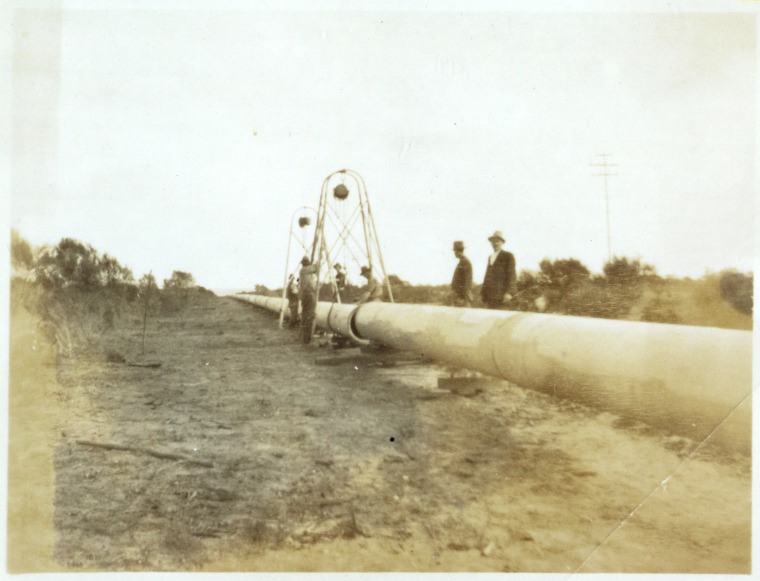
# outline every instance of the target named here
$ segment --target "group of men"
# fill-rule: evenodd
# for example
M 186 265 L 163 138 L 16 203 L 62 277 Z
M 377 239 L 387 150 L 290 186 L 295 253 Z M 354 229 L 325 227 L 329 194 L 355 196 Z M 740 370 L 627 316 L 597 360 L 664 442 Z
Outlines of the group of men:
M 317 283 L 317 268 L 308 257 L 303 257 L 297 281 L 292 273 L 289 278 L 286 293 L 290 315 L 289 326 L 294 327 L 300 320 L 301 328 L 301 341 L 307 345 L 311 342 L 316 305 Z M 372 273 L 372 268 L 368 266 L 361 266 L 360 274 L 367 279 L 367 284 L 363 288 L 356 304 L 381 301 L 383 297 L 383 288 Z M 339 297 L 346 289 L 346 275 L 341 264 L 333 265 L 336 271 L 335 280 L 336 291 Z M 299 303 L 301 310 L 301 315 L 299 320 Z
M 503 249 L 505 238 L 499 230 L 487 239 L 492 244 L 493 252 L 489 257 L 483 284 L 480 291 L 482 302 L 490 309 L 501 309 L 506 308 L 513 297 L 517 294 L 516 285 L 516 263 L 513 254 Z M 453 250 L 459 261 L 454 273 L 451 285 L 454 305 L 468 307 L 473 303 L 472 287 L 473 283 L 472 266 L 469 260 L 464 254 L 465 247 L 463 241 L 454 241 Z
M 505 309 L 516 294 L 516 266 L 513 254 L 503 249 L 505 238 L 499 230 L 488 238 L 494 251 L 489 257 L 483 284 L 480 291 L 482 302 L 490 309 Z M 298 280 L 291 274 L 288 282 L 286 295 L 288 300 L 290 313 L 290 327 L 296 326 L 300 320 L 302 342 L 307 344 L 311 342 L 316 305 L 317 283 L 317 268 L 308 257 L 302 257 Z M 451 284 L 454 305 L 468 307 L 473 304 L 473 279 L 472 266 L 469 260 L 464 254 L 465 247 L 463 241 L 454 241 L 453 250 L 459 261 L 456 267 Z M 373 275 L 371 266 L 362 266 L 360 273 L 367 281 L 358 299 L 357 304 L 381 301 L 383 297 L 383 287 Z M 334 264 L 336 291 L 341 298 L 346 286 L 346 274 L 341 264 Z M 299 320 L 299 303 L 301 315 Z

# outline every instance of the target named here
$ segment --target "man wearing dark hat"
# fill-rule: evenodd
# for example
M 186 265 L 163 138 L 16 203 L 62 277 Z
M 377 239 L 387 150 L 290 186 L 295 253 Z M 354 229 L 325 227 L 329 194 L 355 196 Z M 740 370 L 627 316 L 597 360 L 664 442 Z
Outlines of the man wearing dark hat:
M 383 295 L 383 288 L 373 276 L 371 267 L 366 266 L 361 266 L 361 275 L 367 279 L 367 284 L 363 289 L 357 304 L 361 304 L 369 302 L 377 302 L 382 301 Z
M 454 306 L 470 307 L 472 303 L 472 266 L 469 260 L 464 254 L 464 243 L 456 240 L 453 244 L 453 250 L 455 255 L 459 260 L 453 276 L 451 284 Z
M 289 327 L 295 327 L 298 322 L 299 296 L 298 291 L 298 285 L 295 279 L 295 275 L 290 273 L 286 291 L 286 297 L 288 301 L 288 307 L 290 312 L 289 323 Z
M 481 290 L 481 298 L 489 309 L 502 309 L 507 307 L 510 300 L 517 294 L 516 285 L 516 264 L 514 256 L 502 248 L 506 240 L 500 231 L 496 231 L 489 239 L 494 251 L 489 257 L 484 280 Z
M 346 286 L 346 274 L 342 269 L 342 265 L 339 263 L 335 263 L 334 268 L 336 271 L 335 277 L 336 293 L 337 293 L 336 302 L 340 299 L 341 303 L 343 299 L 343 292 Z
M 304 344 L 311 344 L 312 330 L 314 320 L 316 305 L 316 290 L 317 286 L 316 275 L 316 268 L 311 263 L 308 257 L 304 256 L 301 262 L 302 266 L 299 275 L 299 297 L 301 305 L 301 339 Z

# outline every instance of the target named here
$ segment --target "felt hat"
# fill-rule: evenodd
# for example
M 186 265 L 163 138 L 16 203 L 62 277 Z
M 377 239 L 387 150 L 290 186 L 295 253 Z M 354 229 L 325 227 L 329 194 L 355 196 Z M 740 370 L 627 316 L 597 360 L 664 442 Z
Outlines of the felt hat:
M 463 241 L 455 241 L 453 244 L 453 250 L 456 252 L 463 252 L 465 248 Z

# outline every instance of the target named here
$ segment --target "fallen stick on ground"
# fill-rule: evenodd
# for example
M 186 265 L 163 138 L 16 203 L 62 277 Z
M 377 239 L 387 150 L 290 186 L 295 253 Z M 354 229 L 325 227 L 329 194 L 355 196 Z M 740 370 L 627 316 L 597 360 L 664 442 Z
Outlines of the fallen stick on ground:
M 135 367 L 148 368 L 157 368 L 161 367 L 162 364 L 159 362 L 144 363 L 130 362 L 125 363 L 129 366 Z
M 197 460 L 187 456 L 179 454 L 161 452 L 145 448 L 121 445 L 110 443 L 105 443 L 83 440 L 76 440 L 76 444 L 107 449 L 144 453 L 158 458 L 165 459 L 186 461 L 195 464 L 207 467 L 213 467 L 213 463 L 205 461 Z

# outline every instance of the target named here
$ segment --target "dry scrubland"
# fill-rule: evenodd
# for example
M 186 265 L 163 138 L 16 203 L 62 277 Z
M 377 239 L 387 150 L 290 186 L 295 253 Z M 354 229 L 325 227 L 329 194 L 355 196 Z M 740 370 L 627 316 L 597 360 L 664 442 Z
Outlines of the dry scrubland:
M 497 380 L 487 381 L 482 391 L 460 395 L 437 389 L 436 379 L 448 371 L 432 364 L 314 366 L 313 359 L 328 348 L 305 349 L 293 331 L 277 329 L 275 316 L 196 288 L 151 289 L 143 354 L 144 294 L 106 283 L 88 291 L 68 284 L 56 289 L 17 281 L 12 290 L 10 423 L 9 558 L 10 570 L 142 570 L 582 571 L 746 573 L 750 570 L 751 463 L 748 457 L 671 434 Z M 752 321 L 728 301 L 719 276 L 713 281 L 687 281 L 671 295 L 680 318 L 692 310 L 738 328 Z M 695 293 L 697 283 L 708 291 Z
M 604 265 L 602 274 L 593 274 L 577 259 L 543 260 L 538 271 L 523 270 L 519 273 L 517 283 L 518 293 L 509 304 L 511 310 L 554 313 L 590 317 L 751 330 L 752 324 L 753 276 L 733 271 L 707 274 L 698 280 L 658 276 L 653 267 L 637 259 L 615 257 Z M 448 285 L 412 285 L 391 274 L 389 278 L 395 302 L 427 304 L 450 304 L 450 289 Z M 349 285 L 344 294 L 344 302 L 354 302 L 361 292 L 359 288 Z M 255 293 L 282 297 L 282 289 L 271 290 L 262 285 L 256 285 Z M 484 307 L 479 298 L 479 285 L 475 284 L 473 307 Z M 329 285 L 324 284 L 320 292 L 321 297 L 332 297 Z

